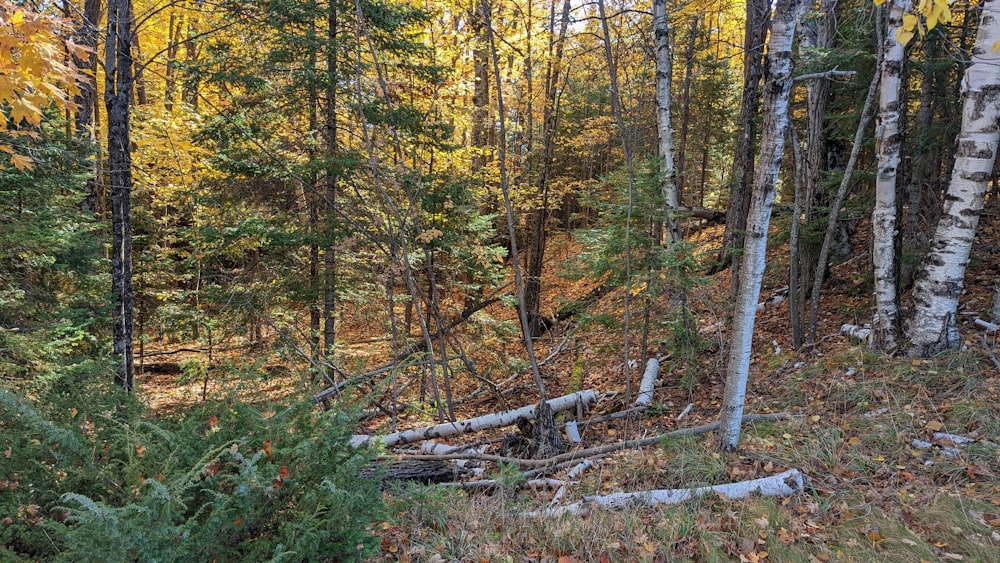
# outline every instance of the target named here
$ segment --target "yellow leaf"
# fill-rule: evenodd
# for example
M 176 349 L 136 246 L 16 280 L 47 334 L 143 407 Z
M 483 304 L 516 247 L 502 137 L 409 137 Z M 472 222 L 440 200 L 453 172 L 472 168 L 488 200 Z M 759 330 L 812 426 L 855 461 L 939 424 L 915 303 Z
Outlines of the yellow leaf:
M 873 0 L 874 5 L 877 6 L 881 6 L 883 3 L 884 5 L 885 0 Z
M 908 31 L 911 31 L 915 29 L 919 20 L 917 16 L 911 13 L 907 13 L 903 15 L 901 28 Z M 898 39 L 898 32 L 897 37 Z
M 16 26 L 24 22 L 25 18 L 24 12 L 21 10 L 16 10 L 9 20 L 10 25 Z
M 29 171 L 33 169 L 33 159 L 28 156 L 19 154 L 15 154 L 11 156 L 11 162 L 18 170 L 23 171 Z
M 993 53 L 996 54 L 1000 53 L 1000 40 L 998 40 L 992 44 L 991 48 Z
M 12 120 L 15 124 L 19 123 L 22 119 L 32 125 L 39 125 L 42 117 L 42 112 L 35 106 L 26 99 L 22 97 L 12 103 L 11 116 Z
M 896 40 L 901 44 L 905 46 L 911 41 L 915 34 L 913 31 L 905 30 L 901 28 L 897 30 L 896 36 Z
M 943 424 L 938 421 L 930 421 L 924 426 L 929 430 L 936 432 L 943 430 Z
M 849 445 L 855 445 L 860 444 L 862 440 L 859 437 L 855 436 L 849 439 L 848 442 Z

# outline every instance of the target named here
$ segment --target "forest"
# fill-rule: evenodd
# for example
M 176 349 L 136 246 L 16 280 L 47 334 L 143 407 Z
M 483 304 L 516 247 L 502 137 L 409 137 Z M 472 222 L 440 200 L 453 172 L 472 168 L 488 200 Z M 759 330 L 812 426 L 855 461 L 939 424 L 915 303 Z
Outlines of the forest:
M 283 0 L 0 0 L 0 561 L 804 561 L 1000 561 L 1000 169 L 1000 0 Z

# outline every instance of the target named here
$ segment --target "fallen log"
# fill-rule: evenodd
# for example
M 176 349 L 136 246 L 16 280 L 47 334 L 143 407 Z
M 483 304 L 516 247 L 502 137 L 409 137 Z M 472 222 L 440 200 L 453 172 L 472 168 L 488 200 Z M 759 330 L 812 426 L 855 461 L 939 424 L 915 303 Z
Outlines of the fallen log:
M 350 443 L 355 446 L 382 444 L 387 447 L 419 441 L 450 437 L 470 432 L 513 425 L 519 420 L 529 420 L 535 417 L 537 405 L 529 405 L 522 408 L 434 426 L 393 433 L 382 437 L 363 435 L 352 436 Z M 586 405 L 597 401 L 596 391 L 587 390 L 545 401 L 554 413 L 575 408 L 578 403 Z M 463 454 L 448 454 L 439 458 L 443 459 L 449 455 L 448 459 L 463 459 Z
M 583 515 L 591 505 L 610 509 L 620 509 L 628 507 L 653 507 L 660 504 L 676 504 L 714 492 L 730 499 L 740 499 L 755 494 L 772 497 L 789 497 L 801 492 L 804 486 L 802 473 L 796 469 L 791 469 L 782 473 L 759 479 L 711 486 L 686 489 L 665 489 L 584 497 L 584 501 L 564 506 L 525 513 L 529 517 L 555 517 L 565 514 Z
M 640 385 L 638 395 L 634 403 L 634 407 L 647 407 L 652 404 L 654 391 L 654 386 L 659 374 L 660 367 L 659 362 L 656 358 L 650 358 L 647 363 Z
M 716 421 L 695 427 L 680 429 L 656 436 L 614 443 L 566 453 L 544 459 L 528 459 L 487 454 L 465 453 L 453 453 L 441 455 L 407 455 L 405 459 L 424 460 L 450 460 L 463 459 L 489 461 L 518 465 L 519 467 L 548 468 L 564 464 L 571 464 L 575 461 L 590 457 L 594 457 L 626 449 L 634 449 L 656 444 L 664 439 L 682 436 L 692 436 L 704 434 L 718 429 L 720 423 Z M 787 412 L 763 414 L 747 414 L 742 417 L 742 424 L 748 424 L 758 422 L 776 421 L 785 420 L 791 417 Z M 360 438 L 369 438 L 367 435 Z
M 871 333 L 871 328 L 869 325 L 861 326 L 849 324 L 843 324 L 841 328 L 841 334 L 864 342 L 869 340 Z

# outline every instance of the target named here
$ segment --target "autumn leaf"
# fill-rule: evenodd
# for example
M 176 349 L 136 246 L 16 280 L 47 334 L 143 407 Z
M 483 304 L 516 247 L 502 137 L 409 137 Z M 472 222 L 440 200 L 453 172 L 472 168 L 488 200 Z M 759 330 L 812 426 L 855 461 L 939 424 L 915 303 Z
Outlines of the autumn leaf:
M 38 126 L 41 122 L 42 116 L 42 111 L 34 105 L 29 102 L 25 97 L 20 97 L 11 104 L 11 120 L 16 124 L 23 120 L 32 125 Z
M 34 161 L 30 156 L 19 154 L 13 154 L 11 157 L 11 162 L 15 168 L 23 172 L 32 170 L 34 165 Z

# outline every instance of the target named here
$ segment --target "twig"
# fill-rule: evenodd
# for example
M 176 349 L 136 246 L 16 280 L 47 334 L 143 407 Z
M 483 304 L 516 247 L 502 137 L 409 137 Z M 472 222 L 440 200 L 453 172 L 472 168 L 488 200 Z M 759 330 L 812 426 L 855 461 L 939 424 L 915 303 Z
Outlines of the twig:
M 984 337 L 980 335 L 977 337 L 979 342 L 986 352 L 989 358 L 999 371 L 1000 369 L 1000 361 L 990 348 L 987 342 Z
M 813 73 L 801 75 L 793 78 L 793 81 L 796 82 L 817 79 L 832 79 L 838 77 L 852 77 L 856 75 L 857 71 L 842 71 L 835 68 L 824 72 Z

